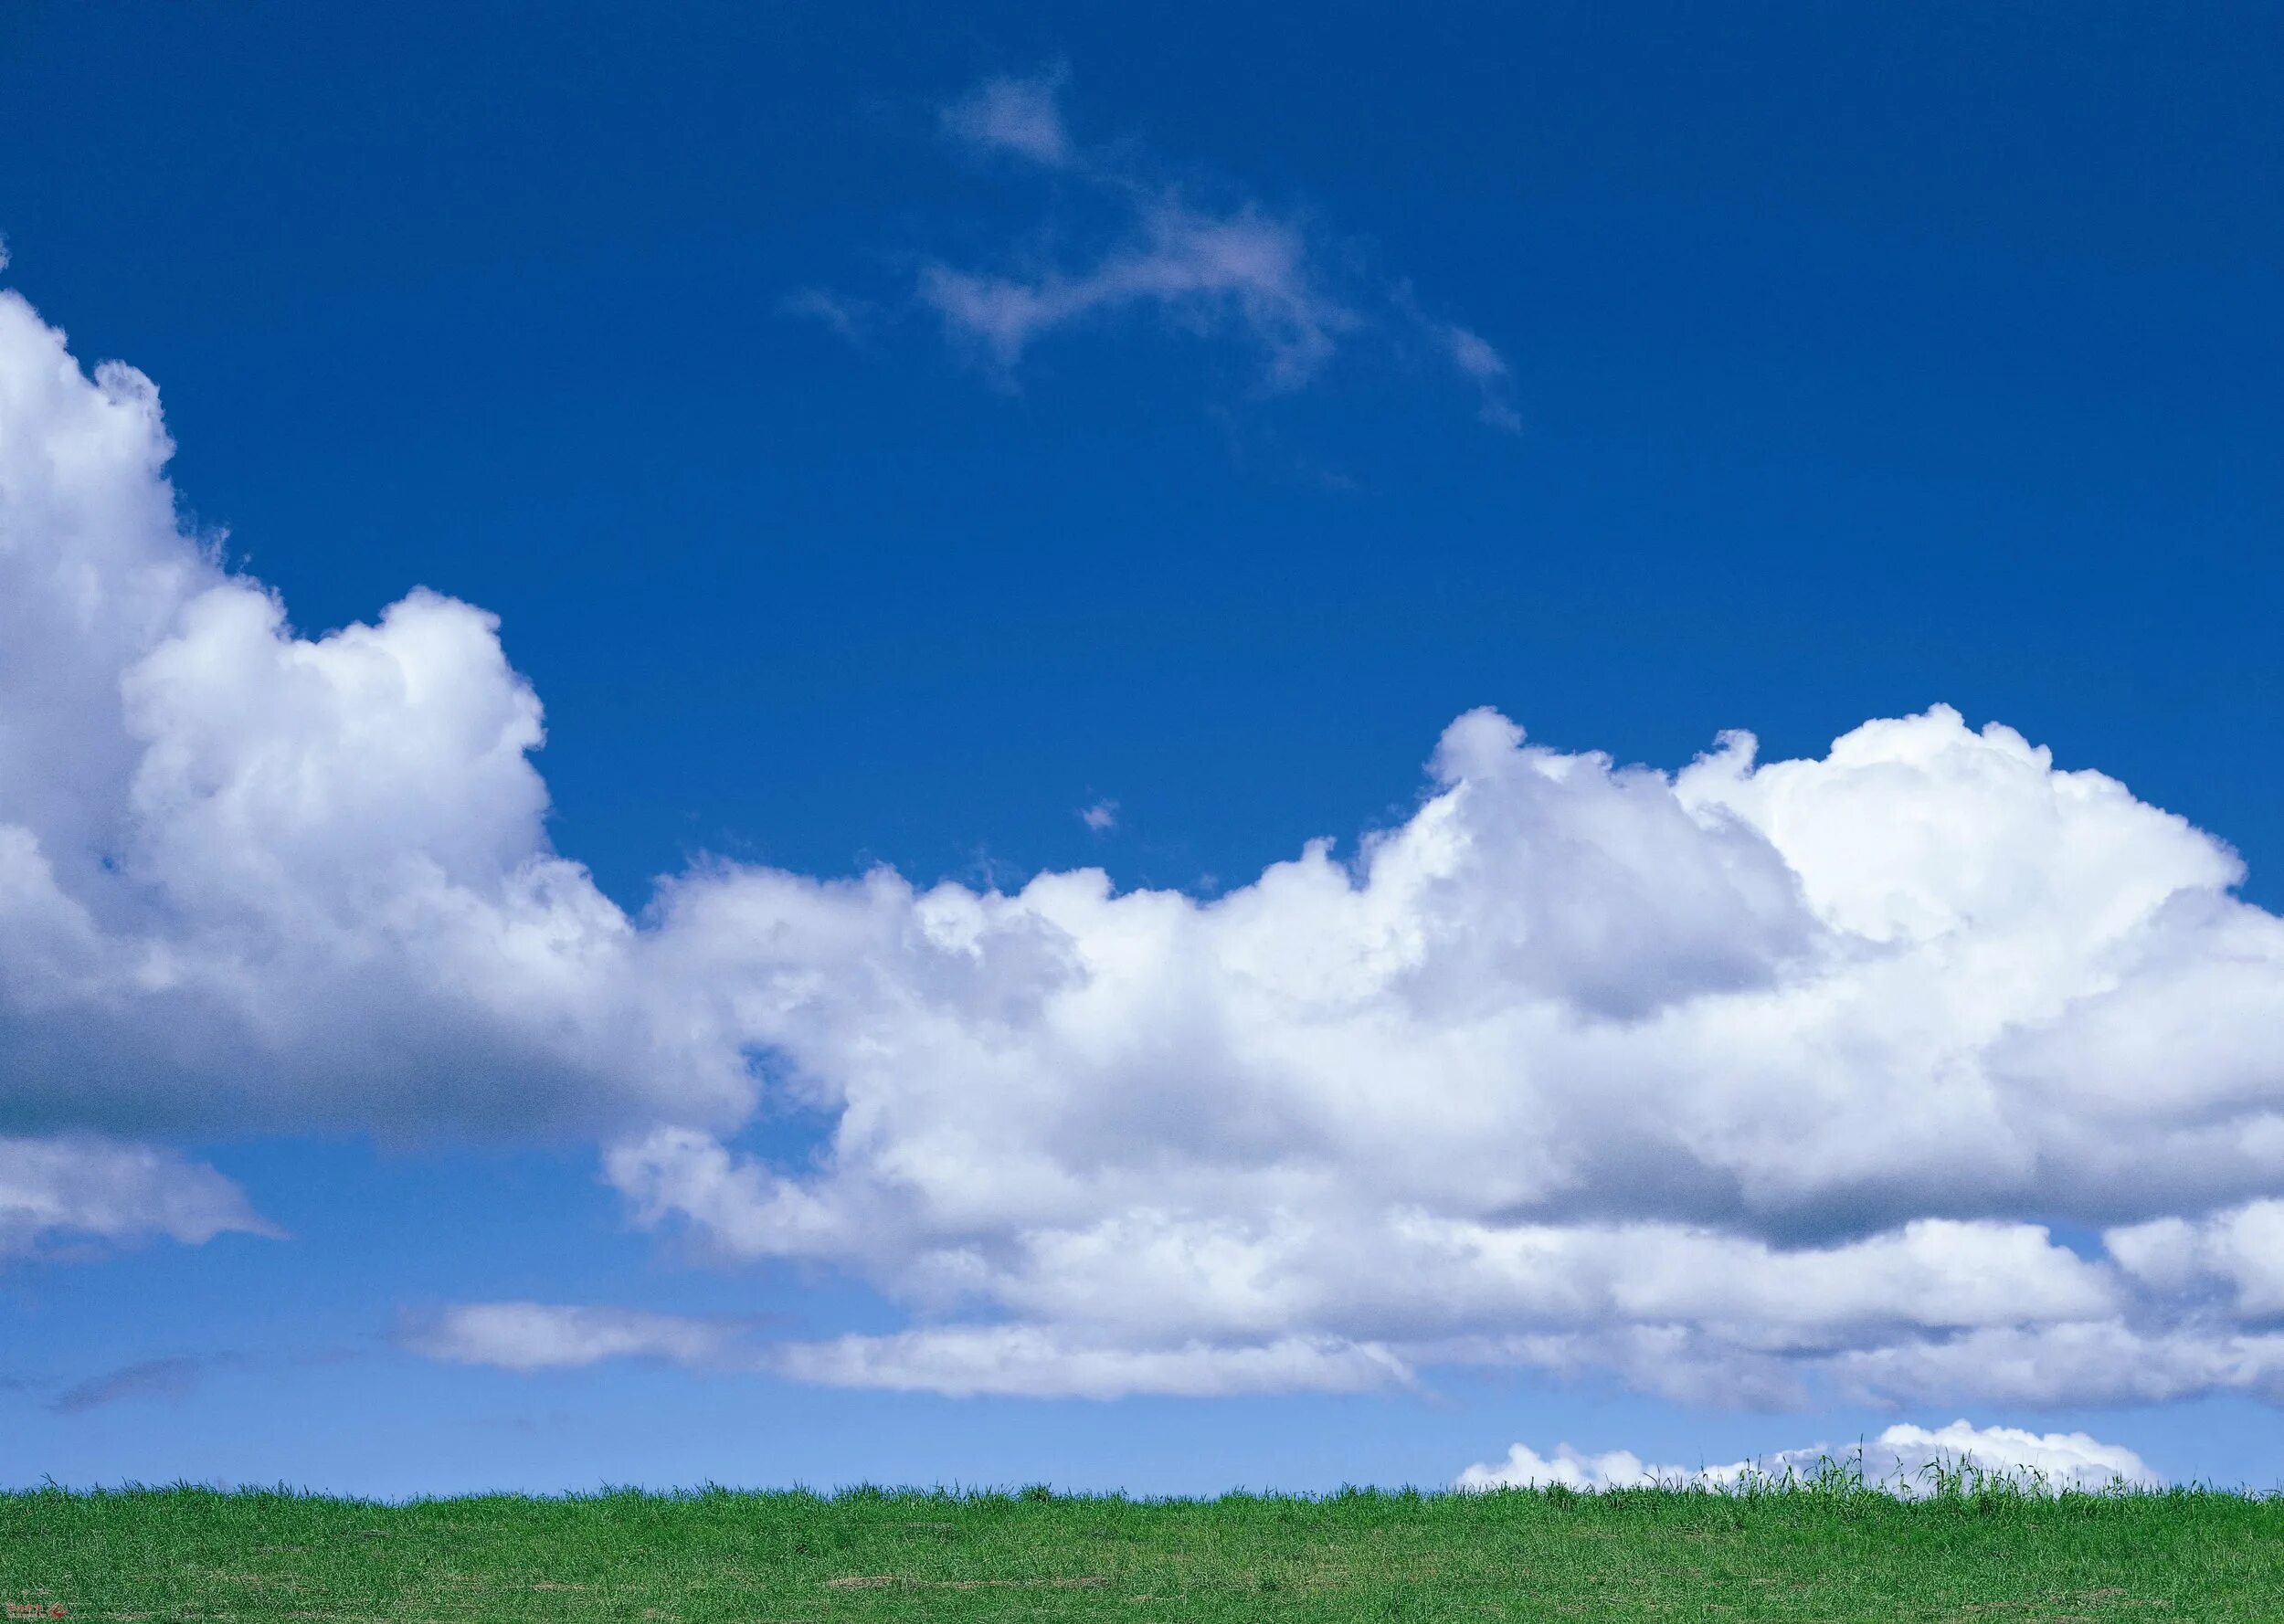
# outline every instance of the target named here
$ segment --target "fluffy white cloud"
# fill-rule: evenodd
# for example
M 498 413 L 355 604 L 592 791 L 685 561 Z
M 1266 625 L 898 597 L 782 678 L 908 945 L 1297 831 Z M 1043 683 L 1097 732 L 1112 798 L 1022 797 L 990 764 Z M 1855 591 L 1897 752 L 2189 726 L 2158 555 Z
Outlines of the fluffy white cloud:
M 1651 1465 L 1631 1451 L 1620 1450 L 1595 1454 L 1583 1453 L 1567 1443 L 1559 1444 L 1552 1457 L 1545 1457 L 1520 1442 L 1512 1445 L 1504 1461 L 1470 1465 L 1454 1481 L 1454 1488 L 1475 1491 L 1518 1488 L 1564 1487 L 1582 1491 L 1675 1484 L 1697 1480 L 1697 1473 L 1692 1469 Z
M 1733 1486 L 1752 1474 L 1771 1479 L 1814 1476 L 1827 1462 L 1860 1468 L 1864 1481 L 1909 1496 L 1930 1492 L 1945 1473 L 1970 1472 L 2004 1477 L 2019 1484 L 2053 1491 L 2162 1486 L 2162 1480 L 2132 1450 L 2098 1440 L 2082 1432 L 2039 1434 L 2008 1427 L 1977 1428 L 1961 1418 L 1937 1429 L 1904 1423 L 1889 1427 L 1871 1442 L 1835 1447 L 1822 1444 L 1781 1450 L 1755 1460 L 1697 1467 L 1648 1464 L 1623 1449 L 1590 1456 L 1562 1443 L 1549 1459 L 1517 1442 L 1503 1461 L 1472 1465 L 1460 1473 L 1454 1486 L 1467 1490 L 1560 1485 L 1585 1492 L 1649 1485 Z
M 2112 1229 L 2103 1238 L 2110 1252 L 2128 1273 L 2155 1291 L 2176 1296 L 2208 1288 L 2225 1291 L 2235 1313 L 2259 1319 L 2284 1313 L 2284 1201 L 2264 1198 L 2194 1221 L 2171 1217 Z
M 1042 875 L 1014 895 L 910 888 L 888 874 L 834 887 L 756 871 L 718 874 L 668 899 L 661 929 L 807 968 L 801 1002 L 772 1012 L 768 1039 L 804 1102 L 839 1116 L 830 1153 L 814 1166 L 770 1168 L 693 1131 L 666 1128 L 618 1145 L 607 1165 L 645 1223 L 684 1222 L 730 1255 L 833 1259 L 932 1316 L 978 1313 L 1128 1347 L 1264 1343 L 1299 1332 L 1386 1348 L 1409 1365 L 1467 1359 L 1620 1370 L 1643 1386 L 1693 1397 L 1803 1401 L 1813 1381 L 1890 1398 L 2020 1389 L 2015 1363 L 1972 1353 L 2003 1344 L 2064 1376 L 2042 1397 L 2112 1390 L 2117 1374 L 2072 1352 L 2105 1338 L 2166 1355 L 2140 1376 L 2185 1391 L 2256 1386 L 2260 1368 L 2167 1310 L 2131 1272 L 2057 1242 L 2039 1218 L 2196 1209 L 2277 1181 L 2277 1068 L 2219 1087 L 2194 1058 L 2259 1053 L 2284 957 L 2277 921 L 2228 897 L 2238 866 L 2227 849 L 2094 773 L 2063 773 L 2018 736 L 1943 712 L 1859 728 L 1822 760 L 1756 765 L 1742 736 L 1673 776 L 1537 748 L 1488 712 L 1460 719 L 1435 755 L 1436 793 L 1346 865 L 1323 844 L 1219 900 L 1115 891 L 1100 873 Z M 2236 998 L 2225 1030 L 2125 1093 L 2075 1062 L 2077 1025 L 2142 997 L 2141 975 L 2198 984 L 2201 965 Z M 2111 1134 L 2131 1115 L 2132 1159 Z
M 255 1213 L 238 1186 L 213 1168 L 158 1149 L 79 1135 L 39 1139 L 0 1137 L 0 1259 L 28 1254 L 56 1244 L 90 1240 L 125 1244 L 158 1237 L 197 1245 L 227 1231 L 277 1237 L 280 1232 Z
M 0 1130 L 38 1135 L 310 1129 L 595 1134 L 636 1222 L 684 1230 L 727 1260 L 789 1258 L 845 1270 L 911 1311 L 907 1334 L 784 1347 L 766 1355 L 818 1380 L 1047 1393 L 1369 1386 L 1454 1360 L 1597 1371 L 1698 1401 L 1802 1402 L 1821 1389 L 1925 1404 L 2279 1390 L 2269 1230 L 2284 1179 L 2284 923 L 2233 895 L 2241 865 L 2221 842 L 1996 725 L 1974 732 L 1949 709 L 1862 725 L 1817 759 L 1761 764 L 1742 733 L 1672 774 L 1541 747 L 1488 710 L 1447 729 L 1416 812 L 1343 857 L 1326 840 L 1220 897 L 1117 890 L 1100 870 L 1041 874 L 1013 892 L 709 864 L 665 882 L 640 921 L 624 916 L 545 836 L 541 709 L 481 610 L 418 591 L 366 624 L 312 638 L 176 525 L 154 392 L 122 365 L 87 375 L 21 300 L 0 293 Z M 738 1148 L 746 1123 L 791 1108 L 830 1124 L 815 1155 L 773 1163 Z M 2108 1236 L 2081 1252 L 2046 1226 Z
M 277 599 L 179 531 L 163 467 L 171 451 L 149 381 L 116 363 L 86 378 L 51 330 L 14 293 L 0 293 L 0 1126 L 152 1130 L 325 1123 L 428 1131 L 440 1124 L 522 1130 L 534 1119 L 650 1118 L 644 1077 L 657 1077 L 672 1110 L 734 1122 L 750 1090 L 734 1038 L 706 1029 L 703 1011 L 655 1002 L 643 936 L 545 842 L 545 788 L 526 755 L 541 740 L 539 702 L 504 659 L 492 617 L 445 597 L 416 591 L 377 621 L 312 639 L 293 633 Z
M 407 1331 L 398 1340 L 412 1351 L 447 1362 L 493 1366 L 521 1372 L 578 1367 L 617 1358 L 645 1356 L 693 1366 L 718 1363 L 733 1342 L 733 1329 L 714 1322 L 621 1309 L 509 1302 L 456 1305 Z

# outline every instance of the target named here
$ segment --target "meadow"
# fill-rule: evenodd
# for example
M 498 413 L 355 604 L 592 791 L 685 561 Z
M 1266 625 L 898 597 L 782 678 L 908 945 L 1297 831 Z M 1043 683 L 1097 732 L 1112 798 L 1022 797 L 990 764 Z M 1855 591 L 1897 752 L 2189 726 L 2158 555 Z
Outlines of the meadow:
M 0 1597 L 8 1617 L 93 1619 L 661 1621 L 1088 1619 L 1190 1621 L 1652 1619 L 1815 1620 L 2284 1620 L 2284 1500 L 2204 1491 L 2048 1496 L 1973 1485 L 1916 1501 L 1833 1483 L 1739 1492 L 1646 1489 L 1585 1494 L 1552 1490 L 1147 1501 L 1019 1492 L 612 1492 L 556 1498 L 492 1495 L 384 1503 L 291 1493 L 185 1488 L 0 1494 Z

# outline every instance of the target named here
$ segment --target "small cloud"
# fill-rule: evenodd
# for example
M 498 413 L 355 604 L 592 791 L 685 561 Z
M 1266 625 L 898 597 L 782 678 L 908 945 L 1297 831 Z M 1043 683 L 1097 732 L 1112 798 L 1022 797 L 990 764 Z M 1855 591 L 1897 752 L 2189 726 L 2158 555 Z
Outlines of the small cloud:
M 786 316 L 816 321 L 843 340 L 852 344 L 862 343 L 874 310 L 871 301 L 817 289 L 803 289 L 789 295 L 780 301 L 779 310 Z
M 1438 333 L 1444 352 L 1455 368 L 1476 385 L 1479 395 L 1478 418 L 1488 426 L 1518 435 L 1524 427 L 1521 417 L 1507 397 L 1508 366 L 1492 344 L 1472 331 L 1454 323 L 1444 323 Z
M 946 132 L 981 149 L 1009 153 L 1050 167 L 1062 168 L 1071 163 L 1074 156 L 1059 105 L 1061 90 L 1068 69 L 1061 65 L 1031 78 L 999 77 L 987 80 L 968 95 L 942 110 L 941 121 Z
M 1345 343 L 1359 335 L 1389 347 L 1408 329 L 1418 329 L 1477 392 L 1482 421 L 1513 433 L 1522 423 L 1508 399 L 1506 363 L 1487 341 L 1466 328 L 1425 318 L 1402 283 L 1382 294 L 1357 286 L 1341 292 L 1326 269 L 1355 258 L 1304 220 L 1221 186 L 1220 199 L 1200 201 L 1197 186 L 1178 185 L 1132 142 L 1083 151 L 1071 142 L 1060 103 L 1067 70 L 1060 66 L 1038 76 L 992 78 L 942 111 L 946 132 L 977 149 L 1011 153 L 1058 172 L 1074 183 L 1056 194 L 1063 208 L 1110 221 L 1108 234 L 1094 254 L 1060 263 L 1031 258 L 992 270 L 927 262 L 913 289 L 918 302 L 936 314 L 948 340 L 978 354 L 1004 386 L 1034 342 L 1049 333 L 1124 315 L 1149 316 L 1162 329 L 1201 338 L 1234 338 L 1250 343 L 1265 356 L 1264 385 L 1274 392 L 1296 389 L 1316 376 Z M 1064 236 L 1065 218 L 1048 237 Z
M 69 1387 L 50 1402 L 49 1408 L 58 1415 L 75 1415 L 121 1401 L 140 1398 L 161 1398 L 178 1401 L 189 1395 L 211 1368 L 238 1362 L 229 1355 L 207 1358 L 178 1355 L 137 1362 L 88 1379 Z
M 1520 413 L 1513 406 L 1503 401 L 1486 398 L 1479 406 L 1478 418 L 1486 425 L 1511 434 L 1520 435 L 1525 427 Z
M 1472 331 L 1455 324 L 1445 324 L 1443 332 L 1446 350 L 1454 364 L 1465 374 L 1480 380 L 1504 379 L 1507 373 L 1507 365 L 1493 346 Z
M 1523 429 L 1522 418 L 1510 401 L 1510 368 L 1496 348 L 1480 334 L 1462 325 L 1431 317 L 1421 308 L 1408 282 L 1397 284 L 1390 297 L 1400 315 L 1416 327 L 1437 354 L 1476 388 L 1479 417 L 1486 425 L 1518 435 Z
M 399 1345 L 424 1356 L 447 1362 L 492 1366 L 523 1373 L 584 1366 L 619 1357 L 650 1357 L 686 1366 L 712 1365 L 721 1360 L 734 1338 L 735 1327 L 725 1323 L 617 1308 L 503 1302 L 456 1305 L 399 1334 Z
M 1081 810 L 1078 815 L 1082 822 L 1091 830 L 1100 833 L 1112 829 L 1117 823 L 1117 802 L 1111 799 L 1103 799 Z
M 196 1246 L 228 1231 L 280 1239 L 284 1233 L 253 1210 L 239 1186 L 208 1165 L 190 1161 L 169 1150 L 80 1134 L 37 1138 L 0 1137 L 0 1259 L 18 1255 L 58 1255 L 53 1250 L 58 1239 L 79 1238 L 118 1246 L 160 1237 Z
M 1316 275 L 1308 241 L 1297 225 L 1270 217 L 1250 203 L 1226 214 L 1197 210 L 1169 195 L 1139 205 L 1132 237 L 1092 265 L 1075 271 L 1048 269 L 1020 276 L 989 275 L 931 264 L 923 270 L 917 290 L 921 301 L 937 313 L 949 335 L 978 344 L 995 366 L 1010 371 L 1037 336 L 1088 319 L 1136 309 L 1156 313 L 1179 330 L 1202 334 L 1230 332 L 1252 341 L 1266 354 L 1266 382 L 1274 388 L 1293 388 L 1306 382 L 1333 354 L 1338 336 L 1359 326 L 1358 317 L 1325 288 Z

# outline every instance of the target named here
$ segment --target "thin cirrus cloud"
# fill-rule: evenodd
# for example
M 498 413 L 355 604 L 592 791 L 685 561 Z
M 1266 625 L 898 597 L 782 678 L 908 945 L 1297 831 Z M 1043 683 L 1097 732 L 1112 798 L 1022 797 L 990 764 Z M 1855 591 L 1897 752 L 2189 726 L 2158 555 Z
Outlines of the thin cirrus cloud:
M 80 1381 L 66 1388 L 50 1402 L 49 1408 L 58 1415 L 73 1416 L 124 1401 L 154 1399 L 179 1400 L 192 1394 L 210 1371 L 243 1363 L 233 1355 L 206 1357 L 174 1355 L 136 1362 Z
M 205 1239 L 265 1229 L 245 1192 L 164 1146 L 193 1138 L 345 1130 L 403 1138 L 585 1135 L 629 1219 L 732 1270 L 786 1260 L 862 1283 L 907 1316 L 889 1330 L 784 1340 L 559 1305 L 553 1320 L 444 1319 L 412 1344 L 437 1356 L 543 1370 L 643 1355 L 855 1386 L 1092 1396 L 1400 1387 L 1458 1365 L 1585 1375 L 1705 1403 L 2085 1404 L 2284 1390 L 2270 1235 L 2284 1186 L 2284 921 L 2236 895 L 2243 864 L 2224 842 L 1995 724 L 1974 730 L 1949 708 L 1863 723 L 1817 758 L 1763 763 L 1744 733 L 1668 772 L 1547 747 L 1487 709 L 1450 724 L 1411 813 L 1345 853 L 1323 840 L 1218 897 L 1119 889 L 1099 869 L 1042 873 L 1010 891 L 710 862 L 669 878 L 631 918 L 547 838 L 542 707 L 482 610 L 427 591 L 322 638 L 298 634 L 278 597 L 178 529 L 156 389 L 118 363 L 88 374 L 23 299 L 0 291 L 0 1119 L 5 1235 Z M 830 1124 L 817 1155 L 777 1160 L 745 1146 L 748 1125 L 790 1108 Z M 123 1181 L 109 1205 L 48 1172 L 75 1157 Z
M 2162 1487 L 2163 1480 L 2134 1450 L 2078 1432 L 2041 1434 L 2006 1427 L 1976 1427 L 1961 1418 L 1936 1429 L 1906 1423 L 1888 1427 L 1875 1440 L 1785 1449 L 1754 1460 L 1692 1467 L 1654 1464 L 1623 1449 L 1590 1455 L 1563 1443 L 1549 1457 L 1517 1442 L 1503 1461 L 1470 1465 L 1454 1481 L 1454 1487 L 1471 1491 L 1558 1486 L 1590 1492 L 1650 1485 L 1736 1486 L 1750 1477 L 1813 1476 L 1832 1463 L 1858 1470 L 1866 1482 L 1908 1496 L 1924 1495 L 1938 1488 L 1945 1474 L 1965 1471 L 2003 1477 L 2024 1487 L 2043 1487 L 2050 1491 Z
M 1094 234 L 1094 250 L 1070 260 L 1015 251 L 999 266 L 981 269 L 931 258 L 920 270 L 913 293 L 954 344 L 978 359 L 1001 383 L 1011 383 L 1033 346 L 1053 335 L 1133 321 L 1190 338 L 1236 340 L 1255 353 L 1262 385 L 1272 392 L 1295 390 L 1314 379 L 1346 345 L 1360 341 L 1413 350 L 1456 374 L 1477 395 L 1480 420 L 1501 430 L 1519 431 L 1507 363 L 1480 333 L 1424 313 L 1407 282 L 1387 285 L 1339 268 L 1348 258 L 1306 219 L 1239 195 L 1208 202 L 1168 178 L 1133 144 L 1089 148 L 1073 137 L 1062 103 L 1068 70 L 1060 66 L 1041 75 L 993 77 L 940 111 L 940 128 L 958 147 L 1037 172 L 1056 183 L 1047 227 L 1056 237 Z M 845 299 L 810 290 L 786 307 L 853 338 Z
M 941 127 L 951 136 L 979 148 L 1002 151 L 1052 168 L 1065 167 L 1077 157 L 1062 110 L 1061 94 L 1069 74 L 1066 67 L 1061 65 L 1034 77 L 993 77 L 940 111 Z

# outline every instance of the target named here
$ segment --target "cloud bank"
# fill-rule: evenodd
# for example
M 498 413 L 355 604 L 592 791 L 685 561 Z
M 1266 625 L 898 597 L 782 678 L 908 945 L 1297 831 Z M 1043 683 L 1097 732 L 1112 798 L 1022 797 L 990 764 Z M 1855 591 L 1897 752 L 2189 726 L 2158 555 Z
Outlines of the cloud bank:
M 1978 1428 L 1961 1418 L 1937 1429 L 1904 1423 L 1887 1428 L 1873 1441 L 1835 1447 L 1824 1444 L 1780 1450 L 1754 1460 L 1697 1467 L 1649 1464 L 1628 1450 L 1588 1455 L 1562 1443 L 1549 1459 L 1517 1442 L 1502 1462 L 1472 1464 L 1454 1481 L 1464 1491 L 1558 1486 L 1589 1492 L 1650 1485 L 1730 1488 L 1754 1476 L 1771 1479 L 1813 1478 L 1829 1463 L 1859 1469 L 1866 1482 L 1910 1497 L 1933 1492 L 1945 1474 L 1979 1473 L 2054 1492 L 2162 1487 L 2163 1480 L 2133 1451 L 2079 1432 L 2042 1434 L 2004 1427 Z
M 348 1128 L 393 1137 L 588 1135 L 634 1223 L 686 1237 L 723 1262 L 791 1259 L 861 1280 L 905 1311 L 904 1328 L 739 1353 L 809 1380 L 952 1391 L 1196 1392 L 1394 1385 L 1457 1362 L 1600 1376 L 1697 1402 L 2093 1402 L 2284 1389 L 2270 1234 L 2284 1186 L 2284 922 L 2235 896 L 2242 864 L 2223 842 L 1996 724 L 1974 730 L 1949 708 L 1863 724 L 1815 759 L 1763 763 L 1741 733 L 1673 772 L 1544 747 L 1490 710 L 1459 716 L 1434 748 L 1417 809 L 1345 852 L 1325 839 L 1220 897 L 1118 890 L 1100 870 L 1042 873 L 1013 891 L 708 862 L 671 879 L 630 918 L 546 838 L 542 708 L 481 609 L 417 590 L 366 624 L 314 636 L 177 523 L 155 389 L 118 363 L 87 374 L 26 302 L 0 291 L 0 1232 L 206 1237 L 261 1226 L 234 1186 L 153 1145 L 181 1138 Z M 449 1323 L 430 1351 L 481 1359 L 501 1345 L 574 1350 L 525 1364 L 690 1352 L 656 1327 L 629 1343 L 580 1309 L 523 1345 Z M 758 1114 L 791 1108 L 830 1123 L 814 1155 L 772 1161 L 740 1144 Z M 72 1156 L 123 1183 L 106 1205 L 97 1177 L 41 1174 Z

